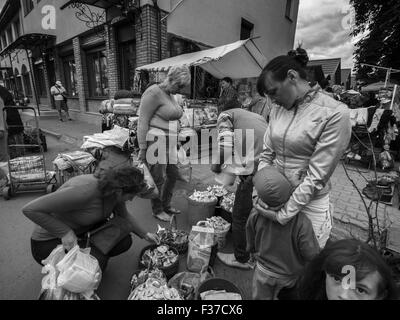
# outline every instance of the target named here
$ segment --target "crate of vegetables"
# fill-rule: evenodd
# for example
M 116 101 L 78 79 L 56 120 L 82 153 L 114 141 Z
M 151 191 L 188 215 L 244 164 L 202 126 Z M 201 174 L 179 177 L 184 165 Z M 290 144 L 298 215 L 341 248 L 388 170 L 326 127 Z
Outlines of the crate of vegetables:
M 189 235 L 187 231 L 176 229 L 176 218 L 174 214 L 171 220 L 175 220 L 175 225 L 171 224 L 170 228 L 163 228 L 158 225 L 158 229 L 157 234 L 159 237 L 161 243 L 169 246 L 176 249 L 179 254 L 183 254 L 187 252 L 188 246 L 188 239 Z

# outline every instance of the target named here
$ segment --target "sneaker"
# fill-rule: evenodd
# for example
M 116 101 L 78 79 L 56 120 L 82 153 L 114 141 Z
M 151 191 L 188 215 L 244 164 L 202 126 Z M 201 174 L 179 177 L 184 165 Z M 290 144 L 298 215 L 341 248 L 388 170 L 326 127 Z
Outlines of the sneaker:
M 153 212 L 153 216 L 157 219 L 165 222 L 170 222 L 171 218 L 170 215 L 169 215 L 163 211 L 164 212 L 162 212 L 158 214 L 154 214 Z
M 249 270 L 253 268 L 252 267 L 248 262 L 244 263 L 237 261 L 233 253 L 230 254 L 218 252 L 217 255 L 217 256 L 221 262 L 228 266 L 237 268 Z

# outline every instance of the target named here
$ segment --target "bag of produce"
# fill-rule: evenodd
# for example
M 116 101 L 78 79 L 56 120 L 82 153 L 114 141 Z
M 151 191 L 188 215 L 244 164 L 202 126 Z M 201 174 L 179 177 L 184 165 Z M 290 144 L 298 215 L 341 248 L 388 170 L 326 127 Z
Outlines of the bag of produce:
M 211 253 L 212 248 L 215 243 L 215 233 L 213 228 L 202 227 L 195 225 L 197 226 L 193 226 L 189 236 L 189 241 L 187 261 L 187 270 L 195 272 L 200 272 L 204 266 L 208 266 L 210 261 Z
M 83 293 L 87 296 L 91 296 L 93 292 L 99 286 L 101 279 L 101 270 L 98 262 L 96 258 L 90 255 L 90 248 L 86 249 L 80 249 L 78 245 L 75 245 L 65 256 L 62 260 L 57 263 L 56 267 L 60 273 L 57 279 L 57 285 L 69 291 L 76 293 Z

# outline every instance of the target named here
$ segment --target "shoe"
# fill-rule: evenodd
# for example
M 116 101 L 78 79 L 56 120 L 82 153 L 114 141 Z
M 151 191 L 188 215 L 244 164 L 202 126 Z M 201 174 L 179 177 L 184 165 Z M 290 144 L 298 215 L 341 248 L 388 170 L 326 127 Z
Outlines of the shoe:
M 182 213 L 180 210 L 170 207 L 165 209 L 164 208 L 164 212 L 168 214 L 168 215 L 172 215 L 173 214 L 178 215 Z
M 71 121 L 74 120 L 70 118 L 67 120 Z
M 170 222 L 171 218 L 167 213 L 163 212 L 162 212 L 158 214 L 154 214 L 153 212 L 153 216 L 157 219 L 165 222 Z
M 218 252 L 217 255 L 217 256 L 221 262 L 228 266 L 237 268 L 249 270 L 253 268 L 251 266 L 248 262 L 244 263 L 237 261 L 233 253 L 230 254 Z
M 59 119 L 60 123 L 61 122 L 65 121 L 63 119 Z

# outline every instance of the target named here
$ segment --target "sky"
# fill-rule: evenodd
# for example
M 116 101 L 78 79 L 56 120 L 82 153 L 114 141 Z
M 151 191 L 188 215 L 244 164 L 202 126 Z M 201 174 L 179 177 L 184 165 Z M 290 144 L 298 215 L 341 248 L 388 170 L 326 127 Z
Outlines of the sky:
M 354 64 L 353 59 L 354 44 L 357 39 L 353 39 L 350 35 L 352 22 L 354 21 L 354 15 L 351 10 L 352 8 L 349 4 L 349 0 L 300 0 L 299 14 L 295 39 L 295 48 L 299 43 L 303 43 L 302 47 L 307 50 L 310 60 L 330 58 L 342 58 L 341 68 L 352 68 Z

